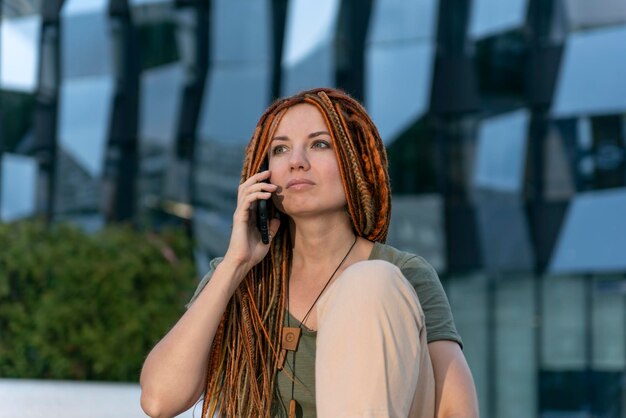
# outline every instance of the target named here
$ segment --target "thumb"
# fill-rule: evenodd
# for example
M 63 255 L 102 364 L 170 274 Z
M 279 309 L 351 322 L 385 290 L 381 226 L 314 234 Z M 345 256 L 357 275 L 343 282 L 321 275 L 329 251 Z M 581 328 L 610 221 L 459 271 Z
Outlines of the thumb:
M 272 239 L 275 237 L 278 230 L 280 226 L 280 219 L 278 218 L 273 218 L 272 220 L 271 218 L 269 225 L 269 229 Z

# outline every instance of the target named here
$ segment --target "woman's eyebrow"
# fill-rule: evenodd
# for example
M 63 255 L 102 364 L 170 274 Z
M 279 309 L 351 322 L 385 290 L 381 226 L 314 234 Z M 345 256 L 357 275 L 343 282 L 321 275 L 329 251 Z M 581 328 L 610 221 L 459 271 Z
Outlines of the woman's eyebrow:
M 277 136 L 273 138 L 272 138 L 271 142 L 276 141 L 289 141 L 289 138 L 286 136 Z
M 310 133 L 308 136 L 309 139 L 322 135 L 326 135 L 330 136 L 330 133 L 327 131 L 315 131 L 317 132 Z M 271 142 L 276 141 L 288 141 L 290 140 L 288 136 L 277 136 L 273 138 L 272 138 Z
M 329 132 L 327 131 L 316 131 L 318 132 L 314 132 L 308 135 L 309 138 L 313 138 L 317 136 L 323 135 L 327 135 L 330 136 Z

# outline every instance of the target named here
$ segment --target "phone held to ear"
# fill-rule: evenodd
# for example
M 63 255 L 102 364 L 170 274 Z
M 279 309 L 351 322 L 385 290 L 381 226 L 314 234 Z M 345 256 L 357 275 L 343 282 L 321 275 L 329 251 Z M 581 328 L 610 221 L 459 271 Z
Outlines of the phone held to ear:
M 269 200 L 259 199 L 256 206 L 257 210 L 256 216 L 257 226 L 260 232 L 262 241 L 265 244 L 269 244 Z M 268 168 L 267 162 L 264 162 L 260 168 L 260 172 L 266 171 Z M 262 180 L 267 183 L 269 180 Z

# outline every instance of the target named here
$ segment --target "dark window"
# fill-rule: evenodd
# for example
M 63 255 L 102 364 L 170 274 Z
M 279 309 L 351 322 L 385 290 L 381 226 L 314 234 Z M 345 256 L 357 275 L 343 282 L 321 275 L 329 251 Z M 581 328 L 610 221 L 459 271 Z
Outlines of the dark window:
M 522 31 L 511 31 L 500 35 L 487 38 L 476 43 L 476 64 L 480 94 L 483 101 L 483 108 L 489 109 L 493 107 L 508 108 L 523 101 L 525 91 L 524 78 L 525 62 L 527 54 L 527 47 Z
M 394 194 L 409 194 L 432 193 L 437 192 L 436 161 L 436 152 L 435 141 L 427 119 L 422 118 L 410 127 L 403 133 L 387 148 L 392 189 Z
M 598 418 L 612 418 L 621 416 L 621 403 L 623 372 L 583 371 L 541 371 L 539 384 L 540 404 L 540 417 L 548 418 L 552 417 L 579 416 L 592 416 Z
M 0 93 L 0 101 L 2 108 L 2 118 L 0 121 L 0 150 L 10 152 L 14 152 L 19 146 L 21 142 L 32 128 L 32 119 L 35 102 L 34 95 L 17 92 L 2 90 Z
M 138 25 L 138 32 L 141 55 L 141 68 L 145 70 L 166 64 L 175 62 L 179 60 L 179 53 L 177 48 L 176 35 L 176 27 L 175 22 L 167 22 L 149 23 Z

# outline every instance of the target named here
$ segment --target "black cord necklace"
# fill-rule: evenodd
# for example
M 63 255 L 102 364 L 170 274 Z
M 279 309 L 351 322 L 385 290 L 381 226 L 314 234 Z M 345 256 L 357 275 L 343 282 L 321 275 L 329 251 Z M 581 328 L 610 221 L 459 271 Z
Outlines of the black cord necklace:
M 332 279 L 348 257 L 357 241 L 356 235 L 354 241 L 346 254 L 329 278 L 308 310 L 300 323 L 297 327 L 290 327 L 289 310 L 289 280 L 287 287 L 287 327 L 283 327 L 283 332 L 281 344 L 281 351 L 278 362 L 278 369 L 281 370 L 283 369 L 287 351 L 292 351 L 292 356 L 291 399 L 289 405 L 289 418 L 296 418 L 297 403 L 294 398 L 295 380 L 295 366 L 296 354 L 303 327 L 309 315 L 323 293 L 330 283 Z

